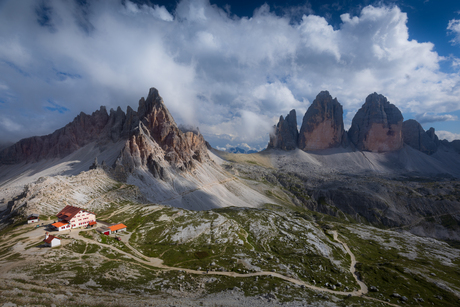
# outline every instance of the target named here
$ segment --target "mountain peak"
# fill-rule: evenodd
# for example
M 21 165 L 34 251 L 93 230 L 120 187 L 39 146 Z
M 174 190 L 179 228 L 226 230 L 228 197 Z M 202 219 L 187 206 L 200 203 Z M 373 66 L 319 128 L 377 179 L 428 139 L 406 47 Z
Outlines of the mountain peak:
M 333 99 L 328 91 L 321 91 L 305 113 L 299 135 L 299 148 L 305 151 L 326 149 L 334 147 L 340 146 L 342 142 L 344 134 L 343 115 L 343 110 L 342 105 L 337 101 L 337 97 Z
M 201 134 L 197 134 L 191 131 L 184 133 L 178 128 L 172 116 L 166 107 L 156 88 L 150 88 L 147 99 L 141 98 L 137 112 L 128 106 L 126 114 L 119 107 L 115 110 L 111 109 L 109 114 L 104 106 L 90 115 L 81 112 L 73 121 L 49 135 L 32 137 L 24 139 L 0 152 L 0 164 L 15 164 L 23 161 L 36 162 L 43 159 L 62 158 L 88 144 L 95 141 L 99 144 L 113 143 L 124 140 L 129 140 L 130 152 L 137 146 L 138 153 L 147 157 L 154 155 L 161 160 L 165 160 L 179 169 L 188 169 L 193 164 L 193 160 L 201 160 L 206 159 L 207 155 L 205 142 Z M 152 145 L 146 147 L 146 141 Z
M 365 102 L 355 115 L 352 121 L 352 125 L 348 133 L 352 143 L 360 150 L 375 152 L 384 152 L 395 151 L 401 149 L 403 145 L 402 130 L 403 117 L 399 109 L 388 101 L 387 98 L 380 94 L 374 93 L 367 97 Z
M 295 110 L 291 110 L 289 114 L 284 118 L 281 114 L 278 124 L 274 128 L 274 132 L 270 136 L 270 140 L 267 148 L 277 148 L 285 150 L 292 150 L 297 147 L 297 143 L 298 135 L 296 114 Z

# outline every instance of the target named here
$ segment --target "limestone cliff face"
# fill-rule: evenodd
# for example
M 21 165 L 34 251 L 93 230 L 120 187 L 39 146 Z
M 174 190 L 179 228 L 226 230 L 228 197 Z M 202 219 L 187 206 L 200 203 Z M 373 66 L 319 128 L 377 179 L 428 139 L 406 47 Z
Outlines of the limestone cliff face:
M 404 143 L 420 151 L 430 155 L 436 152 L 437 146 L 432 135 L 436 136 L 434 133 L 434 128 L 432 133 L 428 134 L 416 120 L 410 119 L 403 122 L 402 129 Z
M 118 160 L 120 165 L 124 163 L 127 169 L 132 171 L 136 167 L 146 167 L 154 173 L 161 174 L 160 163 L 182 170 L 193 168 L 195 161 L 202 162 L 209 158 L 207 153 L 206 142 L 201 134 L 190 131 L 184 133 L 177 126 L 156 89 L 151 88 L 147 99 L 142 98 L 139 102 L 139 106 L 137 112 L 128 106 L 126 114 L 120 108 L 110 110 L 109 115 L 104 107 L 90 115 L 81 113 L 71 123 L 49 135 L 24 139 L 0 152 L 0 164 L 13 164 L 21 162 L 36 162 L 43 159 L 61 158 L 92 142 L 104 144 L 126 140 L 126 144 Z
M 285 119 L 281 115 L 278 124 L 274 128 L 274 132 L 270 134 L 270 140 L 267 148 L 276 148 L 286 150 L 292 150 L 297 148 L 298 133 L 297 124 L 296 114 L 295 110 L 291 110 Z
M 73 121 L 62 128 L 57 130 L 51 134 L 43 136 L 37 136 L 24 139 L 5 149 L 0 152 L 0 164 L 15 164 L 23 161 L 30 162 L 36 162 L 42 159 L 61 158 L 98 139 L 104 134 L 106 125 L 109 119 L 105 106 L 91 115 L 80 113 Z
M 155 172 L 161 173 L 160 166 L 165 160 L 171 165 L 181 170 L 193 169 L 195 161 L 202 162 L 208 159 L 207 149 L 205 140 L 201 134 L 190 131 L 184 133 L 179 129 L 156 89 L 151 88 L 147 99 L 141 98 L 136 116 L 131 116 L 139 118 L 138 122 L 130 136 L 125 147 L 125 152 L 124 161 L 131 161 L 127 164 L 138 167 L 142 165 L 148 167 L 155 175 Z M 133 156 L 130 160 L 128 157 L 128 152 Z
M 402 148 L 403 144 L 402 129 L 403 117 L 399 109 L 394 105 L 389 103 L 385 97 L 374 92 L 366 98 L 366 102 L 358 111 L 352 121 L 352 125 L 348 133 L 350 141 L 360 150 L 375 152 L 385 152 L 396 151 Z
M 312 151 L 336 147 L 341 145 L 344 139 L 343 109 L 339 102 L 330 95 L 328 91 L 323 91 L 318 94 L 316 98 L 308 109 L 303 119 L 299 135 L 298 147 L 305 151 Z

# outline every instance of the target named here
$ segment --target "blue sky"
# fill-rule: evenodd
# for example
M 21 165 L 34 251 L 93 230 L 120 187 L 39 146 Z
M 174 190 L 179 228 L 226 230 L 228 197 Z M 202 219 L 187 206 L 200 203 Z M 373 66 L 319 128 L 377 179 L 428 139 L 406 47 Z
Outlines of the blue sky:
M 51 0 L 0 0 L 0 143 L 34 135 L 47 134 L 65 125 L 81 112 L 91 113 L 103 105 L 111 108 L 131 106 L 136 109 L 139 98 L 146 95 L 150 87 L 156 87 L 178 123 L 197 126 L 212 146 L 221 148 L 246 144 L 257 149 L 263 149 L 268 141 L 268 133 L 279 117 L 295 108 L 300 122 L 309 105 L 320 91 L 327 90 L 344 106 L 344 119 L 347 130 L 354 115 L 370 93 L 377 92 L 384 95 L 402 111 L 405 119 L 416 118 L 426 130 L 433 126 L 441 138 L 460 139 L 460 2 L 443 0 L 355 1 L 260 1 L 190 0 L 173 1 Z

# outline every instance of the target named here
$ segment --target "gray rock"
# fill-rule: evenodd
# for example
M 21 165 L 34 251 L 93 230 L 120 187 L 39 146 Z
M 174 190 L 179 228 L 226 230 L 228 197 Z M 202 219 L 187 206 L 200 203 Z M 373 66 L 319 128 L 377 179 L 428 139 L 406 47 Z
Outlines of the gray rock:
M 348 133 L 350 141 L 355 145 L 358 150 L 376 152 L 385 152 L 396 151 L 402 148 L 403 144 L 402 131 L 403 116 L 397 107 L 389 103 L 385 97 L 374 92 L 366 98 L 366 102 L 357 112 L 352 121 L 352 125 Z
M 286 150 L 292 150 L 297 148 L 298 132 L 297 127 L 297 123 L 296 114 L 295 110 L 291 110 L 289 114 L 284 119 L 281 115 L 278 124 L 274 127 L 274 131 L 270 135 L 270 140 L 267 148 L 276 148 Z
M 345 132 L 343 122 L 343 108 L 336 98 L 332 98 L 328 91 L 323 91 L 318 94 L 316 98 L 310 106 L 304 116 L 299 135 L 298 147 L 305 151 L 321 150 L 340 146 L 344 139 Z
M 420 151 L 429 155 L 434 154 L 437 150 L 437 146 L 432 136 L 433 134 L 435 137 L 434 129 L 429 133 L 425 132 L 421 125 L 415 120 L 410 119 L 403 122 L 402 131 L 403 135 L 404 143 Z
M 435 130 L 432 126 L 430 129 L 426 131 L 426 133 L 431 140 L 436 144 L 437 147 L 439 144 L 440 143 L 438 138 L 436 134 L 435 135 Z
M 374 292 L 378 292 L 378 289 L 374 286 L 370 286 L 369 289 L 369 291 Z

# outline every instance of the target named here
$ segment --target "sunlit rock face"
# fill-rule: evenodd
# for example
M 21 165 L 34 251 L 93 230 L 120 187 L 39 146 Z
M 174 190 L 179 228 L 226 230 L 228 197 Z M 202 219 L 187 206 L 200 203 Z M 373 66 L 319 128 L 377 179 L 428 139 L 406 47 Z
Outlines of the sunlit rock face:
M 295 110 L 291 110 L 289 114 L 284 119 L 281 115 L 278 124 L 274 127 L 274 131 L 270 135 L 270 140 L 267 148 L 276 148 L 286 150 L 292 150 L 297 148 L 298 133 L 297 124 L 296 114 Z
M 137 167 L 142 166 L 146 166 L 155 174 L 161 170 L 160 165 L 166 160 L 169 164 L 181 170 L 193 169 L 195 161 L 201 162 L 208 159 L 206 143 L 202 135 L 191 131 L 184 132 L 179 129 L 164 103 L 158 92 L 155 88 L 151 88 L 147 99 L 140 98 L 138 110 L 127 117 L 133 122 L 138 122 L 132 130 L 124 150 L 124 163 Z
M 326 149 L 340 146 L 342 143 L 344 138 L 343 109 L 342 107 L 336 98 L 332 98 L 328 91 L 323 91 L 318 94 L 316 98 L 308 109 L 303 119 L 299 135 L 298 147 L 305 151 L 310 151 Z
M 387 152 L 396 151 L 402 148 L 403 144 L 402 127 L 403 117 L 399 109 L 394 105 L 389 103 L 387 99 L 382 95 L 374 93 L 367 97 L 363 106 L 357 112 L 352 121 L 352 125 L 348 133 L 350 141 L 356 146 L 358 150 L 376 152 Z
M 201 162 L 209 159 L 205 140 L 198 131 L 181 131 L 176 124 L 159 94 L 157 89 L 151 87 L 147 99 L 141 98 L 137 112 L 129 106 L 125 114 L 120 108 L 108 112 L 104 106 L 90 115 L 81 112 L 72 122 L 48 135 L 28 138 L 0 151 L 0 164 L 13 164 L 23 162 L 35 162 L 45 159 L 61 158 L 68 155 L 90 143 L 94 142 L 101 146 L 113 142 L 126 141 L 126 145 L 120 156 L 119 162 L 123 161 L 130 170 L 136 167 L 147 167 L 155 174 L 161 171 L 160 164 L 169 165 L 181 170 L 192 170 L 196 161 Z
M 410 119 L 403 122 L 402 130 L 404 143 L 426 154 L 430 155 L 436 152 L 437 148 L 434 138 L 435 134 L 433 128 L 433 132 L 427 133 L 417 121 L 412 119 Z

